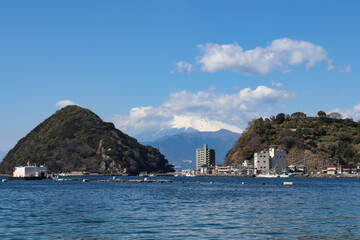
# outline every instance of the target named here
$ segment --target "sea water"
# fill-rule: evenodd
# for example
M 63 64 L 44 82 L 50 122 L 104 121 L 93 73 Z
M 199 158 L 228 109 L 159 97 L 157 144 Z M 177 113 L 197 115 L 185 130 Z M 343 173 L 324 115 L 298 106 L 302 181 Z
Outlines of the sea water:
M 99 179 L 110 179 L 111 177 L 95 177 L 91 182 L 73 181 L 16 181 L 0 182 L 0 239 L 360 239 L 360 179 L 340 178 L 323 179 L 319 178 L 296 178 L 280 179 L 217 177 L 198 177 L 192 178 L 180 177 L 164 178 L 173 180 L 173 183 L 142 183 L 98 182 Z M 283 181 L 292 181 L 294 186 L 283 186 Z

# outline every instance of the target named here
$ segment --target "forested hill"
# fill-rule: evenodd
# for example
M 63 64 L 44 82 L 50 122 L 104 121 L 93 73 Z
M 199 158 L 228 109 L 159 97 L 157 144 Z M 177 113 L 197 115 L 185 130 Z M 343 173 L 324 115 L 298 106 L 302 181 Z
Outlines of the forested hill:
M 141 171 L 173 171 L 173 166 L 168 164 L 168 162 L 158 149 L 148 146 L 141 145 L 137 140 L 123 133 L 115 128 L 113 124 L 104 122 L 95 114 L 89 110 L 76 106 L 68 106 L 58 111 L 40 124 L 25 137 L 20 140 L 13 149 L 10 150 L 0 165 L 0 173 L 11 173 L 15 166 L 24 165 L 29 161 L 32 164 L 45 164 L 48 168 L 49 172 L 64 172 L 84 170 L 97 171 L 104 173 L 123 171 L 126 169 L 128 173 L 135 174 Z
M 340 113 L 332 113 L 328 115 L 323 111 L 319 111 L 317 117 L 307 117 L 304 113 L 298 112 L 292 114 L 291 116 L 281 113 L 270 119 L 259 118 L 252 121 L 242 135 L 235 143 L 233 147 L 227 154 L 225 164 L 229 165 L 241 163 L 246 159 L 253 160 L 253 153 L 272 146 L 287 151 L 287 158 L 288 164 L 294 163 L 299 161 L 314 154 L 316 155 L 301 163 L 307 166 L 309 170 L 316 171 L 324 168 L 329 164 L 343 164 L 358 163 L 360 158 L 360 123 L 356 122 L 351 119 L 342 119 Z

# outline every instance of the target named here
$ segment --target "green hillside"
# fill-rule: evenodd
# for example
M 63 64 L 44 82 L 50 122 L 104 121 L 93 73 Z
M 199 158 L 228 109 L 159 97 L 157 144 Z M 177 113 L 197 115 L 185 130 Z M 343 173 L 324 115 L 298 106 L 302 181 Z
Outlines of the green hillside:
M 317 117 L 308 117 L 302 112 L 293 113 L 291 116 L 281 113 L 269 119 L 258 118 L 250 122 L 248 127 L 227 154 L 225 162 L 226 165 L 237 164 L 241 163 L 246 159 L 253 160 L 253 153 L 272 146 L 287 151 L 287 158 L 288 164 L 294 163 L 312 155 L 313 154 L 317 155 L 302 163 L 311 171 L 317 171 L 323 169 L 330 163 L 341 164 L 358 163 L 360 159 L 360 123 L 356 122 L 351 119 L 341 119 L 341 115 L 337 113 L 327 115 L 320 110 Z
M 39 125 L 26 136 L 19 141 L 14 148 L 10 150 L 0 165 L 0 173 L 9 173 L 13 170 L 15 166 L 24 165 L 29 161 L 32 164 L 46 164 L 50 172 L 66 172 L 79 170 L 98 171 L 104 173 L 123 171 L 126 167 L 127 173 L 133 174 L 143 171 L 172 171 L 173 167 L 156 148 L 142 145 L 135 139 L 123 133 L 115 128 L 113 124 L 104 122 L 95 114 L 89 110 L 76 106 L 68 106 L 58 111 Z

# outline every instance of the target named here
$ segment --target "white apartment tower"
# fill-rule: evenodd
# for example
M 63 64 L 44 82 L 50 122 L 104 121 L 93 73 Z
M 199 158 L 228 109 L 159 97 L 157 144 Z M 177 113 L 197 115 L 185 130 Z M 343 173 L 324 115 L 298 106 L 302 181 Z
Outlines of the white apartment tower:
M 209 149 L 207 144 L 204 144 L 204 147 L 200 149 L 196 149 L 196 170 L 201 170 L 199 169 L 203 166 L 215 166 L 215 150 L 211 149 Z
M 276 173 L 280 173 L 285 170 L 286 172 L 286 151 L 280 150 L 273 148 L 268 148 L 270 149 L 265 149 L 260 152 L 254 153 L 254 168 L 255 168 L 257 172 L 271 173 L 276 172 Z

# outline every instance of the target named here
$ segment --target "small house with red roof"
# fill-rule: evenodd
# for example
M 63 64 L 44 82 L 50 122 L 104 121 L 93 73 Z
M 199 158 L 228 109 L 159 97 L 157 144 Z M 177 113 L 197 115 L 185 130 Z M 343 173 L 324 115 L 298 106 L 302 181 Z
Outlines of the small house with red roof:
M 337 174 L 337 167 L 334 165 L 329 165 L 327 168 L 327 174 L 333 175 Z

